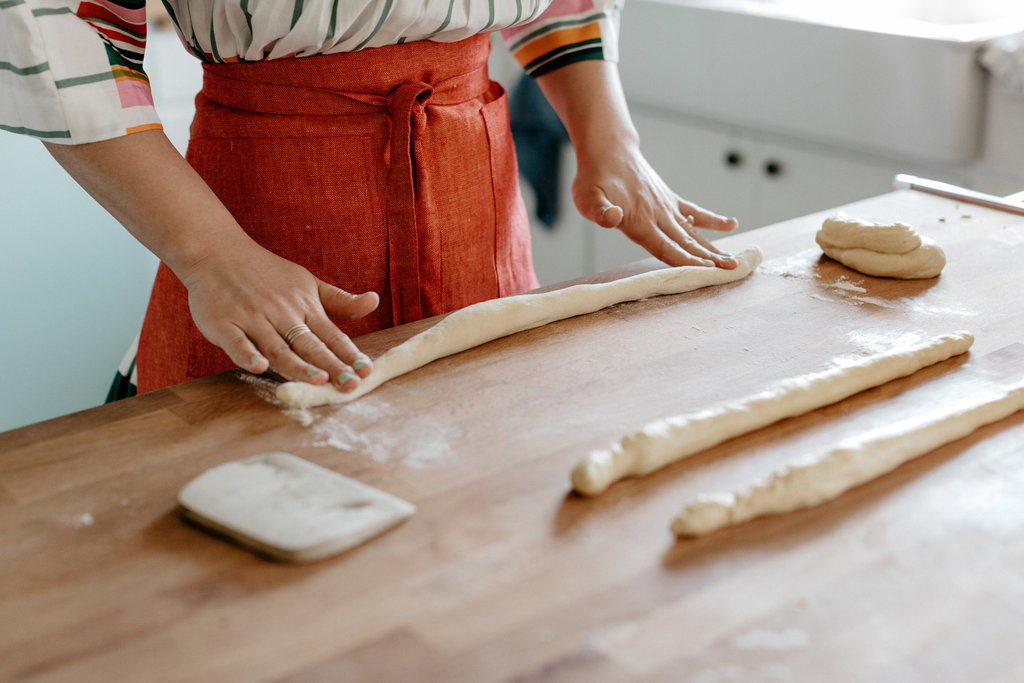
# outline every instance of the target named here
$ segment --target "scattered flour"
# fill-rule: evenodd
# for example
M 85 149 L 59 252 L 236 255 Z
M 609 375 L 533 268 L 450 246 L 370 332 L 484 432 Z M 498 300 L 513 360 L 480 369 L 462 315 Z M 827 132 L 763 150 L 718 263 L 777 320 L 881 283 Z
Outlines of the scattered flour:
M 820 252 L 815 249 L 808 249 L 784 258 L 778 258 L 762 262 L 758 268 L 758 273 L 764 275 L 771 275 L 788 278 L 795 278 L 811 280 L 818 278 L 814 269 L 820 258 Z
M 807 646 L 809 642 L 808 634 L 800 628 L 788 628 L 778 631 L 763 629 L 752 629 L 733 638 L 730 643 L 735 649 L 750 650 L 785 650 L 802 648 Z
M 399 415 L 388 409 L 388 404 L 365 397 L 319 417 L 312 424 L 312 430 L 316 437 L 314 445 L 365 454 L 380 463 L 398 463 L 410 469 L 426 469 L 450 462 L 454 455 L 449 438 L 461 428 L 443 422 L 430 415 Z
M 264 376 L 254 375 L 243 370 L 238 369 L 228 373 L 240 381 L 253 387 L 259 397 L 271 403 L 280 405 L 276 398 L 275 393 L 279 382 Z
M 91 526 L 94 524 L 94 518 L 90 513 L 86 512 L 78 515 L 73 515 L 69 517 L 65 517 L 63 521 L 66 525 L 75 528 L 81 528 Z
M 842 276 L 834 282 L 828 284 L 827 286 L 833 289 L 849 292 L 866 293 L 867 291 L 864 287 L 854 283 L 845 276 Z
M 411 469 L 423 469 L 449 462 L 454 454 L 449 439 L 452 430 L 460 428 L 444 424 L 432 416 L 397 414 L 388 404 L 373 397 L 365 397 L 326 412 L 323 408 L 286 408 L 276 397 L 276 390 L 280 383 L 275 380 L 236 369 L 232 374 L 239 380 L 252 387 L 260 398 L 281 408 L 283 412 L 304 427 L 310 428 L 315 436 L 314 446 L 326 447 L 368 455 L 378 463 L 398 463 Z

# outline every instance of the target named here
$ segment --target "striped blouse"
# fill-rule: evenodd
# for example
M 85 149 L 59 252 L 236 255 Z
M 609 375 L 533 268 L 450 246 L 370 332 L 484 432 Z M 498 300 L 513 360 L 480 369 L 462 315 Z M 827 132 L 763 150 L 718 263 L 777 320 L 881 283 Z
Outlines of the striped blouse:
M 418 40 L 457 41 L 481 32 L 501 30 L 503 40 L 527 72 L 535 76 L 582 59 L 616 59 L 620 0 L 319 0 L 169 0 L 165 3 L 186 47 L 201 60 L 209 62 L 251 61 L 351 51 Z M 146 39 L 146 0 L 0 0 L 0 129 L 59 143 L 76 144 L 108 139 L 135 132 L 160 128 L 143 62 Z

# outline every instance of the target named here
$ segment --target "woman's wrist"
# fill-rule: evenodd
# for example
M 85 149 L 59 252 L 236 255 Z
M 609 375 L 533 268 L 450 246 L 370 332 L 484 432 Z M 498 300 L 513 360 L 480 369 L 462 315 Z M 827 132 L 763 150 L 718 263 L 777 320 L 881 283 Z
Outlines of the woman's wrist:
M 539 85 L 566 128 L 578 157 L 584 159 L 619 154 L 633 155 L 639 148 L 639 135 L 630 117 L 616 67 L 613 63 L 597 60 L 587 60 L 565 66 L 538 78 Z

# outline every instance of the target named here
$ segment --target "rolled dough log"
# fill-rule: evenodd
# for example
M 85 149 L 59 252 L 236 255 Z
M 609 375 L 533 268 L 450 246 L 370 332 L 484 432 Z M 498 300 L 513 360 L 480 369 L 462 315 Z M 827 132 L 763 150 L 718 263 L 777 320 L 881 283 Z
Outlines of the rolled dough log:
M 607 283 L 579 285 L 543 293 L 519 295 L 486 301 L 455 311 L 435 325 L 385 353 L 374 362 L 374 370 L 354 392 L 342 393 L 329 386 L 315 386 L 307 383 L 289 382 L 277 387 L 277 398 L 288 407 L 302 408 L 352 401 L 372 391 L 385 382 L 436 360 L 508 335 L 574 316 L 593 312 L 618 303 L 656 296 L 680 293 L 739 280 L 750 275 L 761 261 L 762 255 L 758 248 L 752 246 L 736 254 L 738 267 L 731 270 L 693 266 L 661 269 Z
M 345 550 L 381 533 L 412 515 L 416 508 L 408 502 L 287 453 L 266 453 L 243 460 L 224 464 L 206 471 L 187 484 L 179 494 L 180 513 L 186 518 L 264 556 L 286 562 L 311 562 Z
M 946 262 L 944 251 L 931 239 L 917 234 L 912 227 L 904 223 L 879 224 L 860 220 L 841 213 L 826 218 L 815 237 L 816 241 L 827 256 L 859 272 L 873 276 L 907 279 L 924 279 L 938 276 Z
M 951 405 L 943 405 L 914 417 L 841 442 L 836 448 L 804 462 L 790 465 L 772 473 L 766 480 L 739 492 L 703 495 L 682 510 L 672 521 L 671 529 L 677 536 L 698 536 L 757 517 L 788 512 L 832 500 L 848 490 L 891 471 L 903 463 L 965 436 L 985 425 L 998 421 L 1024 408 L 1024 385 L 1019 384 L 1009 388 L 993 388 L 984 393 L 963 397 Z
M 604 491 L 614 482 L 631 475 L 643 475 L 732 438 L 839 401 L 862 391 L 911 374 L 922 368 L 966 352 L 974 341 L 969 332 L 956 332 L 937 336 L 912 344 L 898 346 L 884 352 L 867 356 L 852 363 L 838 365 L 823 371 L 785 379 L 766 390 L 716 407 L 657 420 L 623 437 L 608 448 L 592 452 L 576 465 L 571 475 L 574 490 L 585 495 L 596 495 Z

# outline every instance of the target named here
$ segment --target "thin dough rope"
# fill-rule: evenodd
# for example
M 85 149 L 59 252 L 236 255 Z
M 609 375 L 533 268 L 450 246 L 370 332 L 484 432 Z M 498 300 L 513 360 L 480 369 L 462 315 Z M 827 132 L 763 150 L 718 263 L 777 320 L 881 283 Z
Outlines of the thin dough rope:
M 837 365 L 824 371 L 785 379 L 767 390 L 715 407 L 657 420 L 625 436 L 607 448 L 592 452 L 576 465 L 571 475 L 574 490 L 585 495 L 596 495 L 603 492 L 613 483 L 628 476 L 644 475 L 732 438 L 772 424 L 837 402 L 862 391 L 914 373 L 918 370 L 967 351 L 975 339 L 967 331 L 936 336 L 914 344 L 897 346 L 887 351 L 865 357 L 851 364 Z
M 705 535 L 726 526 L 763 516 L 784 513 L 824 503 L 859 485 L 884 475 L 906 462 L 968 435 L 983 426 L 1003 419 L 1024 408 L 1024 385 L 1019 384 L 1007 389 L 990 390 L 987 396 L 972 395 L 955 403 L 953 408 L 944 407 L 844 441 L 831 450 L 807 461 L 788 465 L 774 472 L 765 480 L 738 492 L 700 495 L 696 502 L 686 506 L 674 517 L 670 528 L 677 536 L 686 537 Z
M 548 292 L 507 297 L 478 303 L 454 312 L 435 325 L 385 353 L 374 362 L 374 370 L 354 392 L 342 393 L 329 386 L 315 386 L 307 383 L 287 382 L 278 387 L 276 397 L 289 408 L 303 408 L 352 401 L 372 391 L 384 383 L 436 360 L 512 334 L 578 315 L 594 312 L 615 304 L 657 296 L 682 293 L 709 286 L 729 283 L 749 276 L 762 260 L 761 250 L 753 246 L 736 254 L 737 268 L 731 270 L 693 266 L 661 269 L 606 283 L 578 285 Z

